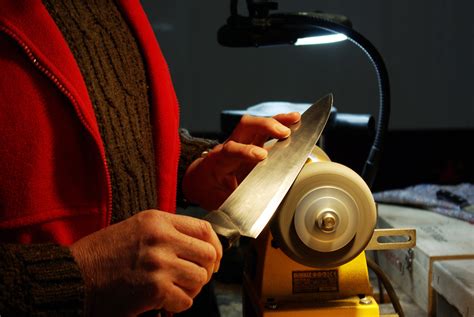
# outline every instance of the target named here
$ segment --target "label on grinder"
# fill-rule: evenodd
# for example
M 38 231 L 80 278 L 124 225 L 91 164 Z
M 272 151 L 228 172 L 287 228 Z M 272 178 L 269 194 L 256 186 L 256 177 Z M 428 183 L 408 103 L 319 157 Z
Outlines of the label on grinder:
M 292 271 L 292 276 L 293 294 L 302 293 L 332 292 L 336 292 L 339 290 L 338 285 L 338 270 L 314 270 L 310 271 Z

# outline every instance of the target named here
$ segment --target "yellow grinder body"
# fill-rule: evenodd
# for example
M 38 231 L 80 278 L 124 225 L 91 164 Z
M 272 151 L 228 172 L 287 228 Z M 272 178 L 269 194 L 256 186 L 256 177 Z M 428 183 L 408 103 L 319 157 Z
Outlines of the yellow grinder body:
M 357 173 L 340 164 L 331 162 L 326 154 L 316 146 L 311 156 L 292 186 L 271 222 L 270 229 L 265 230 L 254 242 L 246 259 L 246 266 L 244 274 L 243 301 L 244 316 L 379 316 L 377 303 L 371 298 L 372 290 L 369 281 L 364 250 L 371 238 L 376 224 L 376 207 L 369 188 Z

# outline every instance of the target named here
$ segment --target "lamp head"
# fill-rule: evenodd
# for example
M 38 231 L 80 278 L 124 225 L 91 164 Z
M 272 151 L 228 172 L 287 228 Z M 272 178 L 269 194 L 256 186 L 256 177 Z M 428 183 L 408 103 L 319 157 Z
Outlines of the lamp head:
M 346 38 L 344 34 L 330 32 L 311 24 L 300 22 L 299 17 L 312 17 L 337 23 L 350 28 L 352 25 L 349 19 L 342 15 L 331 14 L 319 12 L 275 13 L 271 14 L 270 12 L 278 8 L 277 3 L 264 1 L 257 2 L 247 1 L 249 9 L 249 16 L 243 16 L 238 14 L 236 10 L 236 0 L 231 0 L 231 16 L 228 18 L 227 23 L 218 30 L 218 41 L 221 45 L 229 47 L 252 47 L 286 45 L 325 44 L 345 40 Z

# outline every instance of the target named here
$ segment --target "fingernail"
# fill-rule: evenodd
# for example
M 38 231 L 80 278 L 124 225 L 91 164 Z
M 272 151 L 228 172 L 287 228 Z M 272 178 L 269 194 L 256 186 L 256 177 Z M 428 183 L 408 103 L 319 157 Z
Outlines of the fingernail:
M 265 149 L 258 147 L 254 147 L 256 148 L 252 148 L 251 152 L 253 156 L 264 159 L 267 155 L 267 151 Z
M 217 273 L 220 267 L 220 262 L 218 262 L 214 267 L 214 273 Z
M 278 131 L 286 135 L 289 135 L 291 131 L 290 129 L 282 125 L 277 125 L 276 127 Z

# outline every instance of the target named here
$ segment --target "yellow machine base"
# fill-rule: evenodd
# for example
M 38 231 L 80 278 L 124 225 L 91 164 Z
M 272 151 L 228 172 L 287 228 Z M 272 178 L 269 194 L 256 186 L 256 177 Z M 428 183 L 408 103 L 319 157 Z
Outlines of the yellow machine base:
M 265 308 L 262 313 L 262 317 L 315 317 L 319 316 L 338 317 L 372 317 L 379 316 L 379 308 L 373 297 L 369 296 L 365 298 L 365 304 L 356 296 L 344 299 L 326 301 L 318 305 L 314 305 L 311 307 L 292 307 L 293 305 L 281 303 L 280 305 L 273 308 Z
M 369 281 L 365 255 L 364 251 L 351 261 L 338 267 L 330 268 L 320 268 L 308 267 L 294 261 L 288 257 L 279 249 L 271 246 L 272 237 L 269 231 L 264 231 L 254 244 L 257 256 L 254 263 L 250 263 L 244 275 L 243 292 L 243 312 L 245 317 L 295 316 L 327 317 L 380 317 L 379 307 L 372 295 L 372 288 Z

